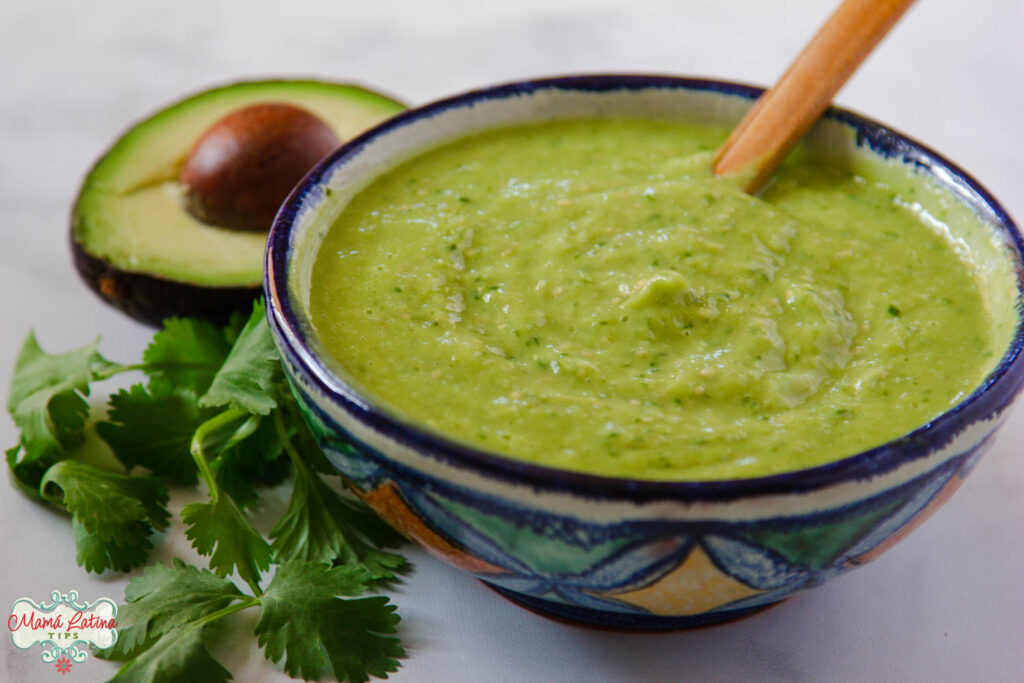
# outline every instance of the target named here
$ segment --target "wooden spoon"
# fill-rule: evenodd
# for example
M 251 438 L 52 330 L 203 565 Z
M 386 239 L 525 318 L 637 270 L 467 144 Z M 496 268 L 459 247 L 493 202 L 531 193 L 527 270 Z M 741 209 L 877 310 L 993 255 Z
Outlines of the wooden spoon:
M 823 113 L 836 93 L 915 0 L 844 0 L 776 84 L 762 95 L 719 150 L 714 163 L 714 171 L 717 175 L 735 177 L 748 193 L 756 192 L 771 175 L 789 152 Z

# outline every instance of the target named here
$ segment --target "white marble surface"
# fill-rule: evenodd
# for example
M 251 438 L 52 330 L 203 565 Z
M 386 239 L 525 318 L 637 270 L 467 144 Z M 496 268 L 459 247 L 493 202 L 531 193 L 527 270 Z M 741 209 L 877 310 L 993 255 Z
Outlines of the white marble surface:
M 470 3 L 447 0 L 420 2 L 110 2 L 6 1 L 0 4 L 0 384 L 5 388 L 16 350 L 28 327 L 35 327 L 45 348 L 64 349 L 103 335 L 102 352 L 115 359 L 138 358 L 150 332 L 103 305 L 82 286 L 71 269 L 66 242 L 67 216 L 78 183 L 89 164 L 127 123 L 194 89 L 246 76 L 307 75 L 362 81 L 416 103 L 478 85 L 529 76 L 584 71 L 641 71 L 718 76 L 758 83 L 770 83 L 830 10 L 831 2 L 796 0 L 749 2 L 715 0 Z M 631 635 L 584 630 L 549 622 L 510 605 L 471 579 L 418 552 L 411 553 L 417 569 L 394 595 L 404 618 L 400 632 L 410 653 L 396 681 L 668 681 L 1021 681 L 1024 677 L 1024 467 L 1019 445 L 1024 439 L 1024 412 L 1017 410 L 994 447 L 959 493 L 934 518 L 878 561 L 749 620 L 704 630 L 658 635 Z M 983 181 L 1018 218 L 1024 216 L 1024 125 L 1024 53 L 1020 48 L 1024 6 L 1019 0 L 928 0 L 915 7 L 837 100 L 906 131 L 957 161 Z M 3 485 L 0 489 L 0 609 L 22 595 L 41 599 L 54 588 L 79 590 L 84 598 L 122 597 L 126 575 L 88 576 L 75 565 L 67 520 L 24 499 Z M 211 647 L 239 681 L 287 681 L 247 640 L 224 636 Z M 53 681 L 56 672 L 3 637 L 0 681 Z M 66 680 L 100 681 L 114 674 L 112 665 L 91 659 L 73 669 Z M 177 526 L 161 542 L 154 559 L 191 555 Z M 13 444 L 17 435 L 8 419 L 0 417 L 0 445 Z

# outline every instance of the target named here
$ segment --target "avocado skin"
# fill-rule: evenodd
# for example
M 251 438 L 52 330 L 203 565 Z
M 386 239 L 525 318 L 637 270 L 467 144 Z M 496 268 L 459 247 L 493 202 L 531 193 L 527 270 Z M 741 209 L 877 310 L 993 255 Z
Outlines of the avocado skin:
M 195 317 L 219 324 L 227 324 L 232 313 L 251 310 L 252 303 L 262 292 L 261 287 L 215 287 L 178 282 L 141 273 L 134 273 L 118 269 L 107 262 L 90 254 L 71 237 L 71 249 L 75 268 L 87 286 L 106 302 L 136 320 L 145 324 L 159 327 L 166 317 Z

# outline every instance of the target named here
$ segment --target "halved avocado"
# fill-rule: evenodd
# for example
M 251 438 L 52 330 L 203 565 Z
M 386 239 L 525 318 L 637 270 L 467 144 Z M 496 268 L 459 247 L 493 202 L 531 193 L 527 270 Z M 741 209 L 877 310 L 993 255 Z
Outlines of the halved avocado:
M 404 105 L 386 96 L 353 85 L 306 80 L 245 81 L 204 91 L 170 106 L 131 128 L 105 153 L 86 176 L 71 214 L 71 244 L 76 268 L 89 286 L 103 299 L 140 321 L 155 325 L 168 316 L 193 316 L 223 322 L 235 311 L 247 311 L 260 290 L 266 233 L 232 230 L 202 223 L 186 210 L 178 175 L 192 146 L 211 125 L 233 111 L 262 101 L 291 104 L 314 114 L 330 126 L 342 142 L 404 109 Z

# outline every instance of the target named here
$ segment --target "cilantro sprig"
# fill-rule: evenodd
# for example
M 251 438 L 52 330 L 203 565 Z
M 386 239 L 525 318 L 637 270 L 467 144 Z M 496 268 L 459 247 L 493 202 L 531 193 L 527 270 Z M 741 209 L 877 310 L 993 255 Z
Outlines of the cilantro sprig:
M 385 677 L 396 669 L 404 651 L 394 634 L 400 618 L 384 596 L 360 597 L 371 588 L 371 578 L 360 567 L 293 561 L 280 564 L 265 593 L 258 596 L 245 595 L 230 580 L 175 559 L 171 566 L 156 564 L 128 584 L 126 602 L 117 615 L 121 625 L 117 641 L 110 648 L 94 651 L 101 658 L 126 661 L 113 681 L 226 681 L 231 674 L 208 653 L 202 640 L 205 628 L 233 613 L 250 608 L 261 609 L 254 633 L 268 660 L 276 663 L 284 657 L 287 674 L 315 681 L 329 675 L 340 681 L 365 682 L 369 676 Z
M 205 628 L 237 610 L 259 607 L 261 614 L 254 633 L 270 662 L 281 662 L 288 674 L 314 680 L 328 675 L 342 681 L 362 681 L 394 671 L 403 652 L 394 634 L 399 617 L 384 596 L 358 597 L 391 581 L 408 565 L 402 556 L 385 550 L 402 540 L 359 501 L 327 484 L 321 475 L 334 473 L 305 425 L 286 381 L 259 301 L 248 319 L 221 328 L 195 319 L 168 319 L 144 352 L 141 364 L 118 364 L 100 356 L 96 342 L 64 354 L 46 354 L 30 332 L 17 359 L 7 406 L 20 431 L 19 442 L 5 453 L 12 483 L 29 497 L 52 504 L 70 514 L 78 564 L 90 572 L 127 571 L 144 563 L 156 532 L 169 528 L 169 486 L 205 486 L 209 501 L 185 505 L 181 512 L 186 536 L 199 554 L 208 557 L 209 571 L 175 560 L 171 566 L 154 565 L 129 583 L 120 617 L 119 641 L 97 656 L 126 661 L 113 680 L 158 682 L 183 680 L 224 681 L 231 675 L 205 648 Z M 121 373 L 142 371 L 146 380 L 109 395 L 107 417 L 92 425 L 124 470 L 119 472 L 86 463 L 81 448 L 89 423 L 91 386 Z M 256 529 L 249 514 L 263 486 L 281 483 L 290 472 L 293 478 L 290 504 L 266 540 Z M 242 593 L 228 576 L 238 575 L 250 592 Z M 264 574 L 274 573 L 264 591 Z

